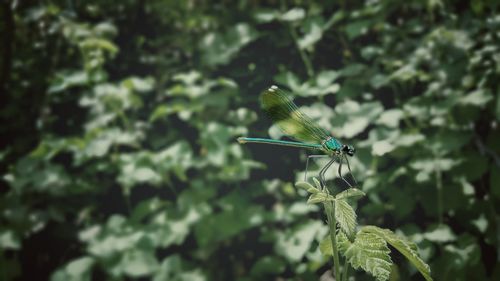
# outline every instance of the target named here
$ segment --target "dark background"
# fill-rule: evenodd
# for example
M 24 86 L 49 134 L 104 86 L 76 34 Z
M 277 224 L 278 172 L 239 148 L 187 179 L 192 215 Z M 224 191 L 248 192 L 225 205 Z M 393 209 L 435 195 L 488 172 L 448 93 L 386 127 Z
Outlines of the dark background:
M 306 155 L 312 152 L 277 146 L 254 145 L 240 146 L 235 140 L 238 136 L 281 137 L 281 133 L 263 113 L 258 102 L 259 93 L 274 83 L 290 90 L 295 101 L 312 118 L 339 139 L 356 147 L 358 153 L 352 160 L 354 175 L 367 195 L 357 206 L 359 225 L 375 224 L 406 236 L 419 245 L 421 257 L 430 265 L 435 280 L 496 280 L 500 279 L 499 250 L 500 151 L 499 40 L 500 17 L 496 1 L 187 1 L 2 1 L 0 9 L 0 57 L 1 117 L 0 280 L 315 280 L 328 276 L 332 260 L 321 255 L 317 245 L 328 233 L 320 207 L 305 204 L 306 196 L 292 185 L 303 176 Z M 403 257 L 395 254 L 392 280 L 422 280 L 418 273 Z M 365 273 L 358 272 L 355 280 L 371 280 Z M 321 166 L 320 160 L 309 174 L 314 176 Z

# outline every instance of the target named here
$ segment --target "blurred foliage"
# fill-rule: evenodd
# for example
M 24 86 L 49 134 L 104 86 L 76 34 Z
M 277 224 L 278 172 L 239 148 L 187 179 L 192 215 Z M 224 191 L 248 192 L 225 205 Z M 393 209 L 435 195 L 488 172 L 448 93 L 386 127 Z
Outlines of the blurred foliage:
M 338 137 L 358 149 L 352 168 L 367 196 L 357 204 L 360 225 L 372 224 L 391 229 L 417 243 L 436 280 L 500 280 L 500 220 L 498 215 L 500 203 L 500 89 L 497 82 L 500 72 L 498 1 L 383 1 L 245 1 L 68 1 L 3 1 L 0 7 L 1 21 L 0 71 L 2 148 L 0 155 L 2 177 L 0 205 L 0 280 L 129 280 L 141 278 L 156 280 L 316 280 L 330 268 L 330 259 L 321 255 L 318 245 L 329 231 L 316 207 L 306 204 L 305 192 L 296 190 L 291 183 L 301 176 L 306 152 L 281 147 L 241 146 L 234 139 L 241 135 L 281 137 L 258 107 L 258 93 L 275 82 L 291 89 L 307 114 Z M 396 255 L 391 280 L 421 280 L 416 269 Z M 370 280 L 360 273 L 356 280 Z

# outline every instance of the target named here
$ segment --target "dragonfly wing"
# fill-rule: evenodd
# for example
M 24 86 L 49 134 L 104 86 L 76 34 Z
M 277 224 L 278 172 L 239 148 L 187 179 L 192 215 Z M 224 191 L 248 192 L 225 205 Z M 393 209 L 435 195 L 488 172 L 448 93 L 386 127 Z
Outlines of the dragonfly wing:
M 277 86 L 272 86 L 261 95 L 261 103 L 264 110 L 278 127 L 287 135 L 299 141 L 320 143 L 328 138 L 329 136 L 328 132 L 316 125 L 312 119 L 300 111 L 298 107 L 293 102 L 284 91 L 280 90 Z

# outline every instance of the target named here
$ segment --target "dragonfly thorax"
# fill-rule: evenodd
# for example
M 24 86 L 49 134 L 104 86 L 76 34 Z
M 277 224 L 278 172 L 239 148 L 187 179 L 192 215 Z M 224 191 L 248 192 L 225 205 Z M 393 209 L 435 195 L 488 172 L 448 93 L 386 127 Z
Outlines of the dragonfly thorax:
M 332 137 L 327 138 L 322 144 L 323 148 L 327 151 L 332 152 L 338 152 L 342 150 L 343 145 L 341 142 L 336 139 Z
M 343 144 L 338 140 L 332 137 L 327 138 L 322 144 L 323 148 L 328 152 L 333 153 L 344 153 L 350 156 L 354 155 L 355 151 L 354 147 L 350 145 L 345 145 Z

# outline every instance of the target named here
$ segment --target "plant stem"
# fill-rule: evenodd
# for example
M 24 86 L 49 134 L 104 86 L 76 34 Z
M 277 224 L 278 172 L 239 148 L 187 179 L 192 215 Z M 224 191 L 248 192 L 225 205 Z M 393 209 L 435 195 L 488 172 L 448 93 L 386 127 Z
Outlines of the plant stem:
M 349 269 L 349 265 L 347 261 L 346 261 L 343 268 L 342 281 L 347 281 L 348 279 Z
M 330 229 L 330 237 L 332 245 L 333 255 L 333 260 L 334 262 L 333 269 L 335 273 L 335 280 L 341 280 L 340 269 L 340 264 L 336 240 L 336 228 L 335 207 L 334 202 L 325 202 L 324 205 L 328 220 L 328 224 Z
M 443 190 L 442 181 L 442 175 L 440 167 L 438 163 L 437 162 L 438 158 L 435 158 L 435 163 L 436 167 L 435 171 L 437 192 L 437 203 L 438 221 L 439 225 L 442 225 L 443 221 L 442 217 L 443 203 L 443 194 L 442 188 Z
M 309 78 L 315 77 L 314 76 L 314 70 L 311 62 L 309 58 L 305 52 L 299 45 L 298 40 L 299 40 L 298 35 L 296 31 L 293 26 L 290 25 L 289 28 L 290 33 L 294 41 L 301 58 L 304 64 Z

